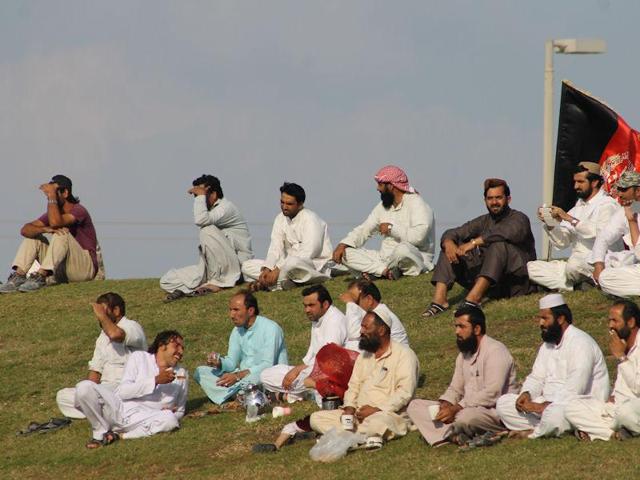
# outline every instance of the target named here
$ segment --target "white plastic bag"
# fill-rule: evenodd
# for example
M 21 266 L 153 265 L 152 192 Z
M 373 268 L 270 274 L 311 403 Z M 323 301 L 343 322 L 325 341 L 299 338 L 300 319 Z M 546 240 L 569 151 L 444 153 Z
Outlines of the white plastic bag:
M 345 456 L 349 448 L 365 441 L 365 435 L 343 430 L 339 430 L 333 428 L 321 437 L 321 438 L 311 449 L 309 453 L 312 460 L 326 463 L 333 462 Z

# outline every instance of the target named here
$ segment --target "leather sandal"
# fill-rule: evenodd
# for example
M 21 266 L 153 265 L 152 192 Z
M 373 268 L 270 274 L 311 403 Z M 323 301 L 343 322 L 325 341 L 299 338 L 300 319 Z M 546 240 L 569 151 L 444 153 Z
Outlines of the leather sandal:
M 422 314 L 422 316 L 426 318 L 433 317 L 442 313 L 448 310 L 450 307 L 439 304 L 435 302 L 431 302 L 429 306 Z

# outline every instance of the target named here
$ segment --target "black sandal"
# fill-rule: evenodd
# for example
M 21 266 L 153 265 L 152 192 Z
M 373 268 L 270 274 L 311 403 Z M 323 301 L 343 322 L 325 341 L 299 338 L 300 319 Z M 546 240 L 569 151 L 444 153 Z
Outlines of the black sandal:
M 111 431 L 107 431 L 103 436 L 102 440 L 93 439 L 84 446 L 88 449 L 96 449 L 105 446 L 110 445 L 114 443 L 120 439 L 120 435 L 118 433 Z
M 163 301 L 165 303 L 169 303 L 187 297 L 187 294 L 179 290 L 175 290 L 172 292 L 168 293 Z
M 440 304 L 433 302 L 431 302 L 431 303 L 427 309 L 422 313 L 422 316 L 426 318 L 433 317 L 442 313 L 446 311 L 451 307 L 447 306 L 444 306 Z

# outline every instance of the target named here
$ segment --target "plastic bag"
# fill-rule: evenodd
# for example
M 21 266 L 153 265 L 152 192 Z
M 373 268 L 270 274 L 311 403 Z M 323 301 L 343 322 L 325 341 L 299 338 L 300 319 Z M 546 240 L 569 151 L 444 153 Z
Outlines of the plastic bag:
M 366 437 L 362 434 L 332 428 L 325 434 L 321 438 L 311 449 L 309 454 L 312 460 L 326 463 L 333 462 L 345 456 L 349 448 L 365 441 Z

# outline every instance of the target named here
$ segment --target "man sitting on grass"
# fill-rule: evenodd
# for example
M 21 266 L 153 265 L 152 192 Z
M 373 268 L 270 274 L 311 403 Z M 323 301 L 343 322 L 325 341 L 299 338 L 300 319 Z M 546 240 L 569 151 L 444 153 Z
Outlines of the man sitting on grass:
M 122 377 L 125 365 L 131 353 L 135 351 L 147 349 L 147 343 L 144 331 L 139 323 L 125 317 L 125 300 L 116 293 L 110 292 L 99 296 L 92 306 L 94 314 L 100 326 L 101 331 L 96 341 L 93 356 L 89 364 L 88 380 L 106 387 L 115 390 Z M 56 400 L 60 411 L 68 418 L 82 419 L 86 416 L 76 407 L 75 402 L 76 388 L 64 388 L 57 392 Z
M 94 438 L 85 445 L 89 450 L 110 444 L 121 438 L 130 439 L 144 437 L 177 429 L 185 411 L 188 389 L 188 381 L 186 369 L 177 366 L 184 353 L 184 338 L 177 331 L 169 330 L 158 333 L 148 352 L 134 352 L 128 359 L 120 385 L 115 391 L 86 379 L 76 385 L 76 404 L 91 424 Z
M 260 383 L 260 374 L 267 368 L 275 365 L 288 363 L 287 351 L 282 328 L 275 322 L 259 314 L 260 312 L 257 300 L 253 294 L 247 291 L 240 291 L 229 300 L 229 316 L 234 326 L 229 339 L 228 354 L 224 358 L 212 351 L 207 360 L 208 366 L 201 366 L 196 369 L 194 378 L 213 403 L 221 404 L 230 399 L 244 386 L 250 383 L 256 385 Z
M 392 341 L 390 337 L 391 324 L 374 312 L 369 312 L 364 316 L 361 329 L 360 348 L 363 352 L 356 360 L 341 409 L 317 411 L 311 415 L 310 424 L 314 431 L 323 434 L 334 428 L 354 429 L 368 437 L 366 447 L 373 449 L 382 447 L 383 442 L 406 434 L 411 423 L 405 409 L 415 393 L 419 371 L 419 365 L 416 355 L 409 347 Z

